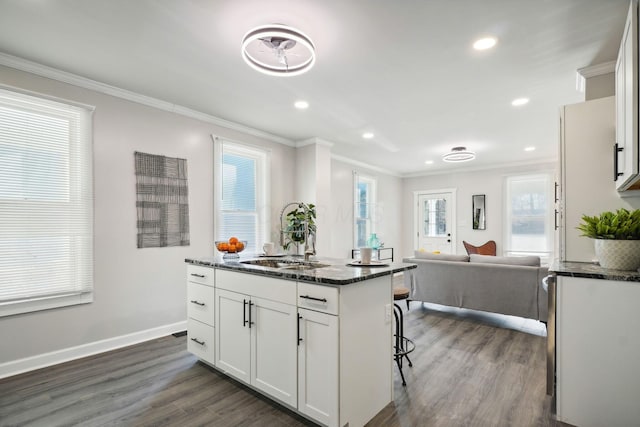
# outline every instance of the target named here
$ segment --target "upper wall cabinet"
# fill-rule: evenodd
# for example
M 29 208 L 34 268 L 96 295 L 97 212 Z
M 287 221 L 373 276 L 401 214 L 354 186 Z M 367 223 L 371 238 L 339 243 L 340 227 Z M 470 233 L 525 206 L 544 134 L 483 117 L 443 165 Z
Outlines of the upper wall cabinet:
M 616 142 L 613 149 L 614 165 L 614 178 L 618 191 L 640 189 L 640 176 L 638 172 L 639 162 L 638 119 L 638 5 L 637 0 L 632 0 L 626 22 L 615 69 L 616 101 Z

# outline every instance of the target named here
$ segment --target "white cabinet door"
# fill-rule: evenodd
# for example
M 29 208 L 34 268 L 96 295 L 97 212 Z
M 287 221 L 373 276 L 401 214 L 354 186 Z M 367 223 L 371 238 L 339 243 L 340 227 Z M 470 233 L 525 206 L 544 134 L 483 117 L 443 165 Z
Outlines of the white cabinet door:
M 216 305 L 215 309 L 217 320 L 215 331 L 216 339 L 216 366 L 228 374 L 245 382 L 250 383 L 250 359 L 251 355 L 250 348 L 249 309 L 250 298 L 245 295 L 224 290 L 216 289 Z
M 640 312 L 637 305 L 640 300 L 640 283 L 631 282 L 559 276 L 557 284 L 556 348 L 557 414 L 558 420 L 582 427 L 613 426 L 640 426 Z
M 293 407 L 297 405 L 297 374 L 296 365 L 297 343 L 297 308 L 294 306 L 264 299 L 252 297 L 250 304 L 252 325 L 250 325 L 251 331 L 251 384 L 258 389 L 271 396 Z
M 339 388 L 338 383 L 338 317 L 305 309 L 298 309 L 299 316 L 300 340 L 298 351 L 298 411 L 330 427 L 338 425 Z
M 616 176 L 616 186 L 618 190 L 625 190 L 632 186 L 637 179 L 638 171 L 638 86 L 637 82 L 638 58 L 638 32 L 637 3 L 632 1 L 625 26 L 615 69 L 616 87 L 616 141 L 618 150 L 615 154 L 617 167 Z

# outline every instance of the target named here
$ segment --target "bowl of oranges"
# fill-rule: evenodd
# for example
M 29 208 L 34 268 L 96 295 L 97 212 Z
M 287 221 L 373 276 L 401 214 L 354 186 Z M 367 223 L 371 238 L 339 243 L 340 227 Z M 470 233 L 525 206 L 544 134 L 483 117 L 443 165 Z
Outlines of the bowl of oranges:
M 241 241 L 236 237 L 232 237 L 225 241 L 215 241 L 215 246 L 218 251 L 223 254 L 223 259 L 239 259 L 239 253 L 245 249 L 247 245 L 247 241 Z

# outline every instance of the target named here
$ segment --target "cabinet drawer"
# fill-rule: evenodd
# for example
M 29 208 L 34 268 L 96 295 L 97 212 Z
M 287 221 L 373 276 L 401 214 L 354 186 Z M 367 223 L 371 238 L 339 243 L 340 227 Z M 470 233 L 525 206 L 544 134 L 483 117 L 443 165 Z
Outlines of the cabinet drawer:
M 214 327 L 203 323 L 193 319 L 189 318 L 187 322 L 187 350 L 196 356 L 212 365 L 215 363 L 214 342 Z
M 187 305 L 188 317 L 195 319 L 210 325 L 214 325 L 214 305 L 215 301 L 214 294 L 214 288 L 210 286 L 204 285 L 197 283 L 188 282 L 187 289 Z
M 338 315 L 338 289 L 334 287 L 309 284 L 305 283 L 298 283 L 298 296 L 297 303 L 298 307 L 307 308 L 313 310 Z
M 295 305 L 296 295 L 296 282 L 294 281 L 267 277 L 259 275 L 238 272 L 221 269 L 216 270 L 216 287 L 219 289 L 225 289 L 230 291 L 258 297 L 291 305 Z
M 199 283 L 210 286 L 214 286 L 214 270 L 213 268 L 187 264 L 187 280 L 193 282 Z

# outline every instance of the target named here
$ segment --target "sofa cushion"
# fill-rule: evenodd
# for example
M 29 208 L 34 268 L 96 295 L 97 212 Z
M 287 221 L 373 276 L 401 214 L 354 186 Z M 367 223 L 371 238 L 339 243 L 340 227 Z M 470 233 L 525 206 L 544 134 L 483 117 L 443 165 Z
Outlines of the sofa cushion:
M 425 259 L 445 261 L 449 261 L 468 262 L 469 260 L 469 255 L 441 254 L 436 254 L 428 252 L 422 251 L 415 251 L 415 258 L 420 259 Z
M 540 257 L 536 256 L 507 257 L 472 254 L 469 260 L 470 262 L 481 263 L 503 264 L 508 265 L 516 265 L 527 266 L 540 267 Z

